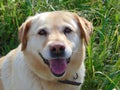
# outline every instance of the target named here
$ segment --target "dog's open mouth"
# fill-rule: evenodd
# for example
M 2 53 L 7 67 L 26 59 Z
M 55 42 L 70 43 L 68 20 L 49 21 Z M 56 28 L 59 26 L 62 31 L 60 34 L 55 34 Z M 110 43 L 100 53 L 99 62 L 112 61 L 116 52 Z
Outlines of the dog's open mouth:
M 62 58 L 59 58 L 48 60 L 43 57 L 41 53 L 38 54 L 42 57 L 42 58 L 45 63 L 49 66 L 51 71 L 53 74 L 54 75 L 57 77 L 59 77 L 63 76 L 66 70 L 67 66 L 67 65 L 70 61 L 70 58 L 66 59 Z
M 67 60 L 65 59 L 52 59 L 54 60 L 49 60 L 49 64 L 51 71 L 54 75 L 58 77 L 62 76 L 65 72 L 67 65 Z

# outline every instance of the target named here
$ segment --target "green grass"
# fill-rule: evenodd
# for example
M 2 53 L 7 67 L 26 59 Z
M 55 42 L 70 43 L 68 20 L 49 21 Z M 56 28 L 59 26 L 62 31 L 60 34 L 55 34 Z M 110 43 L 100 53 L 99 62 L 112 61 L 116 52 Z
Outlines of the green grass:
M 93 22 L 94 27 L 94 31 L 90 42 L 88 47 L 87 47 L 86 68 L 86 77 L 85 82 L 82 88 L 82 90 L 112 90 L 115 88 L 116 90 L 120 90 L 120 0 L 1 0 L 0 5 L 0 56 L 2 56 L 9 52 L 12 49 L 16 47 L 19 43 L 17 32 L 20 25 L 24 22 L 27 17 L 35 14 L 39 12 L 51 11 L 60 10 L 67 10 L 78 13 L 79 15 L 84 17 Z

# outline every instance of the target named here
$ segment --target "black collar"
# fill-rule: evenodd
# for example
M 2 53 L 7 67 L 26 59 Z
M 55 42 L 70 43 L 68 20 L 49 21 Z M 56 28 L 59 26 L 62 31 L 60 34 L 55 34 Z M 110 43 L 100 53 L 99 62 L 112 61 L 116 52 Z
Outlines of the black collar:
M 58 80 L 58 82 L 65 84 L 73 85 L 78 86 L 82 84 L 79 82 L 68 80 Z
M 81 85 L 81 82 L 79 82 L 68 80 L 58 80 L 58 82 L 65 84 L 73 85 L 77 86 Z M 78 79 L 78 74 L 77 72 L 73 78 L 74 80 Z

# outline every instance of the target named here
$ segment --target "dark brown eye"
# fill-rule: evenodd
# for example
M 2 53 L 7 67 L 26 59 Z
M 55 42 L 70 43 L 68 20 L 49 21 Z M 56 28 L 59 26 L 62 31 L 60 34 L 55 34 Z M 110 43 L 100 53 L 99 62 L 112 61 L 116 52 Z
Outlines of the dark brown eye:
M 38 33 L 40 35 L 45 35 L 46 36 L 47 35 L 47 31 L 45 29 L 41 29 Z
M 68 34 L 72 32 L 72 31 L 69 27 L 65 27 L 64 30 L 64 34 Z

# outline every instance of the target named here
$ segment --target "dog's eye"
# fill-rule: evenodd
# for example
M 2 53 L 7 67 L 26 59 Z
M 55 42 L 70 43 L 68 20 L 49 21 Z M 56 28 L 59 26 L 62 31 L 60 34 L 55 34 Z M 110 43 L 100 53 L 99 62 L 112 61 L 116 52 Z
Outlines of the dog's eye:
M 72 32 L 72 31 L 69 27 L 65 27 L 64 30 L 64 34 L 68 34 Z
M 40 29 L 42 30 L 39 30 L 38 34 L 41 35 L 47 35 L 47 31 L 44 29 Z

